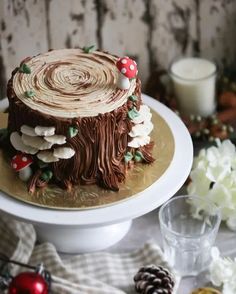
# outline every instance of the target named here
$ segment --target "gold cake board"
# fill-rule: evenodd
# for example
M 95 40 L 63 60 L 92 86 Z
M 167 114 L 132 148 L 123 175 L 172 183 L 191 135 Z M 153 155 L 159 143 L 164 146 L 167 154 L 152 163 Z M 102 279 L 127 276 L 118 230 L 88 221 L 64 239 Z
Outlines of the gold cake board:
M 70 210 L 79 210 L 97 208 L 108 206 L 130 199 L 132 197 L 137 197 L 139 193 L 145 190 L 160 178 L 165 172 L 169 166 L 173 158 L 175 147 L 173 134 L 165 120 L 158 114 L 152 110 L 152 120 L 154 127 L 151 137 L 155 144 L 152 156 L 156 159 L 155 162 L 149 165 L 140 163 L 134 165 L 134 168 L 128 171 L 127 176 L 124 182 L 120 184 L 120 188 L 118 192 L 111 191 L 101 188 L 96 185 L 82 185 L 74 187 L 71 193 L 53 185 L 49 185 L 43 189 L 39 189 L 33 194 L 29 194 L 27 190 L 27 185 L 19 179 L 17 174 L 12 169 L 10 165 L 10 159 L 5 157 L 2 150 L 0 150 L 0 190 L 4 192 L 11 197 L 24 202 L 37 206 L 51 209 Z M 0 113 L 0 128 L 5 128 L 7 124 L 7 114 Z

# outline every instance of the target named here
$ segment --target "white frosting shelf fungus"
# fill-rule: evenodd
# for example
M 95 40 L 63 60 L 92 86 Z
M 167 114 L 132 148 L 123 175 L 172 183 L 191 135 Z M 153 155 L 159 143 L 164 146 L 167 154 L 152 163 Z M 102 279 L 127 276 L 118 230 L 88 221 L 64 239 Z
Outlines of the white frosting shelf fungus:
M 35 133 L 39 136 L 51 136 L 55 134 L 55 127 L 50 127 L 36 126 L 35 129 Z
M 20 131 L 24 134 L 32 137 L 41 136 L 53 136 L 55 133 L 55 127 L 51 127 L 37 126 L 34 128 L 27 125 L 22 125 Z
M 20 130 L 21 130 L 22 133 L 26 135 L 34 137 L 38 135 L 36 134 L 34 128 L 27 125 L 22 125 Z
M 150 142 L 150 136 L 149 136 L 145 135 L 147 136 L 138 136 L 132 139 L 131 143 L 130 141 L 128 145 L 129 147 L 138 148 L 147 144 Z
M 52 162 L 56 162 L 60 160 L 58 159 L 68 159 L 74 156 L 75 152 L 72 148 L 68 147 L 58 147 L 53 150 L 47 151 L 40 151 L 37 155 L 38 158 L 44 162 L 48 163 Z
M 25 145 L 35 148 L 39 150 L 46 150 L 51 148 L 53 144 L 48 142 L 41 137 L 37 136 L 38 137 L 33 137 L 23 134 L 22 136 L 22 140 Z
M 152 116 L 151 111 L 150 113 L 150 108 L 146 105 L 141 105 L 138 113 L 140 114 L 131 121 L 135 124 L 137 124 L 141 123 L 145 121 L 150 121 Z
M 152 113 L 151 115 L 150 108 L 146 105 L 141 105 L 138 114 L 140 114 L 131 121 L 135 124 L 130 132 L 129 135 L 132 139 L 128 144 L 128 146 L 134 148 L 138 148 L 150 143 L 150 138 L 149 134 L 150 134 L 153 128 L 153 125 L 151 121 Z
M 25 145 L 23 141 L 22 142 L 22 138 L 18 132 L 12 132 L 10 136 L 10 141 L 13 147 L 18 151 L 20 151 L 24 153 L 32 154 L 36 154 L 38 151 L 38 149 Z
M 58 158 L 63 159 L 68 159 L 74 156 L 75 152 L 72 148 L 68 147 L 59 147 L 55 149 L 54 150 L 53 155 Z
M 66 143 L 66 137 L 63 135 L 54 135 L 50 136 L 45 136 L 44 139 L 48 142 L 54 144 L 56 144 L 61 145 Z
M 22 135 L 17 132 L 13 132 L 10 136 L 10 141 L 12 145 L 15 149 L 24 153 L 32 154 L 36 154 L 39 159 L 46 163 L 55 162 L 59 161 L 59 159 L 68 159 L 74 156 L 75 152 L 72 148 L 68 147 L 60 147 L 51 149 L 54 144 L 61 145 L 66 144 L 66 137 L 63 135 L 55 135 L 55 127 L 48 127 L 38 126 L 33 128 L 24 124 L 21 128 Z
M 129 134 L 130 137 L 144 136 L 148 134 L 152 131 L 153 127 L 153 125 L 151 121 L 144 121 L 143 123 L 139 124 L 133 126 L 131 132 Z
M 38 159 L 39 159 L 44 162 L 47 163 L 55 162 L 59 161 L 59 158 L 55 157 L 53 153 L 53 151 L 40 151 L 37 155 Z

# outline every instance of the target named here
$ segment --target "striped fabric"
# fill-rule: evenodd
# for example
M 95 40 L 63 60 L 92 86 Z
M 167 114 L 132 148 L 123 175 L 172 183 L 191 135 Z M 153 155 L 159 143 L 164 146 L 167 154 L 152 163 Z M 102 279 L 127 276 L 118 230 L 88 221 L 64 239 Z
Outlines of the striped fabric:
M 36 265 L 42 262 L 47 270 L 51 272 L 53 278 L 52 289 L 52 294 L 122 294 L 126 293 L 129 294 L 135 293 L 134 286 L 133 277 L 141 266 L 150 264 L 161 265 L 169 268 L 168 262 L 164 261 L 163 255 L 159 247 L 153 242 L 148 242 L 140 249 L 134 252 L 122 253 L 110 253 L 104 252 L 84 254 L 70 257 L 62 260 L 58 254 L 53 244 L 47 243 L 36 245 L 36 236 L 35 231 L 32 225 L 17 221 L 2 215 L 0 218 L 0 253 L 3 253 L 12 259 L 25 263 Z M 12 266 L 11 274 L 16 275 L 19 271 L 26 270 L 16 266 Z M 175 294 L 179 281 L 179 277 L 175 274 L 176 284 Z

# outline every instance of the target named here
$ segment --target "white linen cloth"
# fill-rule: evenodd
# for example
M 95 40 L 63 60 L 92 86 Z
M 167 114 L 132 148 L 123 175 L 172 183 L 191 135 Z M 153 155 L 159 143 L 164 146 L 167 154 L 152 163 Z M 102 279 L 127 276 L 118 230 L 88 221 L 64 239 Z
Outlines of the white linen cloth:
M 160 249 L 154 242 L 147 242 L 141 249 L 125 253 L 110 253 L 102 251 L 101 252 L 84 254 L 75 256 L 74 255 L 62 260 L 58 254 L 53 244 L 47 243 L 36 245 L 36 234 L 33 225 L 17 221 L 7 216 L 0 215 L 0 253 L 3 253 L 11 259 L 24 263 L 32 265 L 37 265 L 42 262 L 45 267 L 51 273 L 53 280 L 51 294 L 122 294 L 126 293 L 128 294 L 135 293 L 134 286 L 133 277 L 141 266 L 152 264 L 161 265 L 171 270 L 167 262 L 166 262 Z M 11 272 L 13 276 L 22 271 L 28 271 L 30 270 L 13 265 Z M 179 277 L 174 275 L 176 281 L 175 294 L 179 284 Z

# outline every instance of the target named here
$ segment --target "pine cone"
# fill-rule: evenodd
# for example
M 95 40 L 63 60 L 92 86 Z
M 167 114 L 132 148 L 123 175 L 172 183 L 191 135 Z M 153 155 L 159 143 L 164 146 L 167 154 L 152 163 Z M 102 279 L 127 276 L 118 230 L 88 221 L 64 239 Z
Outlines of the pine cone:
M 172 276 L 170 272 L 166 269 L 160 266 L 150 265 L 140 268 L 139 270 L 135 276 L 134 277 L 135 285 L 135 289 L 137 293 L 146 294 L 171 294 L 173 293 L 174 281 Z

